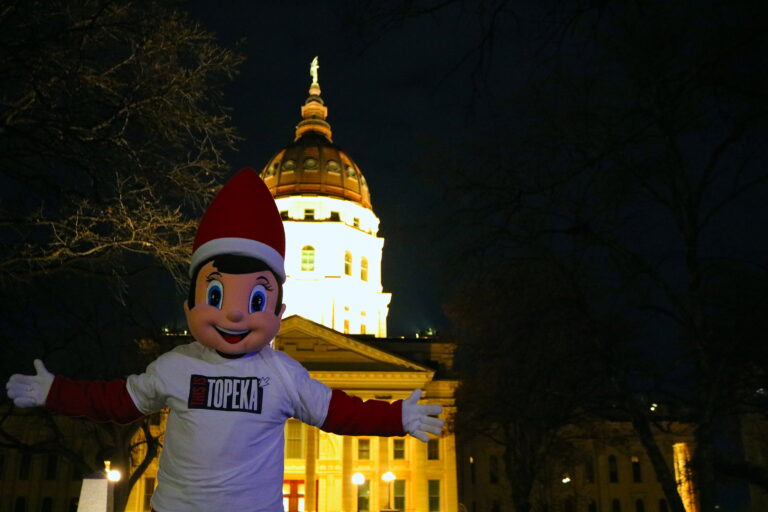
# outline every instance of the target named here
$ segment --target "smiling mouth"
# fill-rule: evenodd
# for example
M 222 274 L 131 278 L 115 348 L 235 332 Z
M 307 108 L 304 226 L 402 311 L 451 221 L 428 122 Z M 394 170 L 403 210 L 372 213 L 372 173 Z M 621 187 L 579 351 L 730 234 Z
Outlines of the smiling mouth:
M 224 329 L 219 327 L 215 327 L 216 330 L 226 342 L 230 344 L 234 344 L 239 342 L 243 340 L 250 332 L 250 330 L 239 331 L 235 331 Z

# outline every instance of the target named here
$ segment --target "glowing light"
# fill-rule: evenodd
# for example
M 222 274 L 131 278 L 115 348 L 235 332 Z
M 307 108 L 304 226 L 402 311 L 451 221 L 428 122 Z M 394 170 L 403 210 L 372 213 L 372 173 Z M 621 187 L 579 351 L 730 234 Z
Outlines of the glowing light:
M 571 482 L 571 480 L 570 476 L 566 474 L 566 475 L 563 476 L 562 480 L 561 480 L 563 484 L 567 484 Z
M 120 481 L 122 475 L 119 470 L 111 469 L 111 462 L 107 459 L 104 463 L 106 476 L 108 480 L 112 482 L 116 482 Z
M 396 477 L 394 473 L 390 471 L 388 471 L 382 475 L 382 479 L 386 482 L 390 482 L 396 479 Z
M 359 473 L 354 473 L 352 476 L 352 483 L 355 485 L 361 485 L 365 482 L 365 478 L 363 474 Z
M 650 411 L 653 412 L 658 408 L 658 404 L 656 403 L 652 403 L 650 407 Z

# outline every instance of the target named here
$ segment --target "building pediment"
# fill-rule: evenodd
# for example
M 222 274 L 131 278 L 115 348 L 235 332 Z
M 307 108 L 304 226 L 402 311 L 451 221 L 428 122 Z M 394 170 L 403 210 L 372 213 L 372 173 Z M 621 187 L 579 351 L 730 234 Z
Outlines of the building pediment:
M 312 372 L 359 372 L 369 374 L 387 372 L 428 374 L 430 379 L 434 373 L 432 369 L 391 353 L 370 343 L 356 340 L 327 327 L 297 315 L 292 315 L 282 321 L 281 328 L 275 340 L 275 348 L 286 353 L 299 362 Z

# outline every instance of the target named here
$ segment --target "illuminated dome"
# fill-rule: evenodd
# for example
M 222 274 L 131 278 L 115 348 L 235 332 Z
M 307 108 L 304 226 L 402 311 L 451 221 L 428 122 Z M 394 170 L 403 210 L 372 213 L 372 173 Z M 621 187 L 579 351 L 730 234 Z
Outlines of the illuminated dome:
M 349 156 L 332 142 L 332 134 L 330 126 L 325 120 L 327 116 L 327 109 L 321 97 L 319 84 L 313 82 L 309 90 L 309 96 L 301 108 L 302 120 L 297 126 L 295 141 L 278 152 L 272 157 L 262 171 L 261 176 L 275 198 L 298 195 L 316 195 L 340 198 L 355 202 L 371 210 L 370 192 L 366 181 L 359 168 Z

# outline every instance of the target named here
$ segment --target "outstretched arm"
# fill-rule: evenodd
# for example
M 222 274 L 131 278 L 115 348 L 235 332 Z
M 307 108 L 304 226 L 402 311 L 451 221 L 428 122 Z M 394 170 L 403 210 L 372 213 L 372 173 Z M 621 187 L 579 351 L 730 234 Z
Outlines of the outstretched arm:
M 320 429 L 329 432 L 345 435 L 401 436 L 408 433 L 425 443 L 428 439 L 427 432 L 439 435 L 444 421 L 433 416 L 441 413 L 442 407 L 438 405 L 419 405 L 418 401 L 421 395 L 421 390 L 414 391 L 410 397 L 404 401 L 400 400 L 392 403 L 376 400 L 363 401 L 359 398 L 350 396 L 338 389 L 334 388 L 325 421 Z
M 96 421 L 109 421 L 122 424 L 129 423 L 144 415 L 137 409 L 126 388 L 126 381 L 121 379 L 108 382 L 97 381 L 93 382 L 79 382 L 51 374 L 40 360 L 34 360 L 36 375 L 13 374 L 6 385 L 9 398 L 13 399 L 15 405 L 22 407 L 44 406 L 52 412 L 69 416 L 83 416 Z

